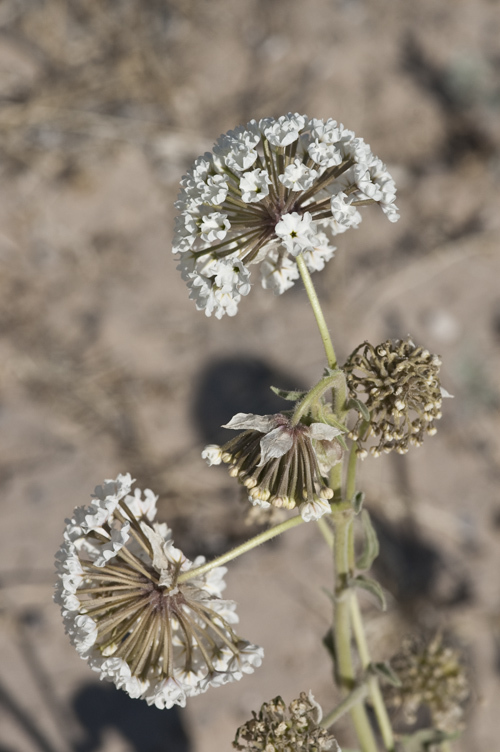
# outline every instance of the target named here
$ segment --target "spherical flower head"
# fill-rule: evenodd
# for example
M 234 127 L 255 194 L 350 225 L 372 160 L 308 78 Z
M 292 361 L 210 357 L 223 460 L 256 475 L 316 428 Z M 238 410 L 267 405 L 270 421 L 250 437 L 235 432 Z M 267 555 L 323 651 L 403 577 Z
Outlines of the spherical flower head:
M 470 693 L 466 671 L 461 658 L 460 651 L 446 643 L 441 633 L 430 639 L 413 637 L 407 637 L 403 642 L 401 651 L 391 659 L 391 665 L 400 682 L 400 686 L 384 686 L 384 693 L 389 706 L 402 710 L 406 723 L 415 724 L 420 707 L 427 706 L 432 718 L 432 723 L 435 728 L 446 733 L 453 733 L 461 729 L 461 723 L 465 705 Z
M 365 409 L 371 416 L 368 424 L 361 415 L 349 436 L 358 443 L 360 456 L 366 456 L 365 442 L 372 436 L 378 443 L 369 450 L 377 458 L 383 452 L 387 453 L 393 450 L 401 454 L 406 453 L 410 446 L 420 446 L 426 435 L 436 434 L 434 422 L 441 418 L 442 399 L 452 396 L 440 386 L 439 373 L 441 365 L 441 358 L 407 340 L 387 341 L 375 347 L 366 342 L 359 346 L 348 359 L 344 367 L 350 396 L 364 402 Z
M 248 489 L 250 503 L 266 508 L 272 505 L 277 508 L 292 509 L 298 506 L 301 515 L 305 521 L 316 520 L 325 514 L 331 512 L 329 501 L 334 493 L 325 480 L 331 467 L 342 457 L 342 448 L 336 438 L 341 433 L 338 429 L 323 423 L 293 423 L 291 419 L 283 414 L 261 415 L 238 413 L 224 427 L 243 432 L 223 446 L 210 445 L 205 448 L 202 454 L 209 465 L 223 463 L 229 464 L 229 473 Z
M 55 600 L 60 604 L 66 631 L 78 652 L 102 678 L 111 681 L 134 697 L 145 699 L 148 703 L 162 709 L 185 704 L 187 697 L 205 692 L 211 686 L 217 686 L 239 679 L 262 662 L 263 650 L 238 637 L 232 626 L 238 622 L 235 602 L 223 599 L 225 567 L 218 567 L 179 582 L 179 577 L 204 563 L 202 556 L 191 562 L 173 544 L 171 532 L 166 524 L 155 522 L 157 497 L 150 491 L 130 493 L 132 481 L 129 475 L 121 475 L 96 488 L 91 506 L 76 508 L 73 519 L 67 520 L 63 544 L 55 558 L 58 575 Z
M 248 752 L 291 752 L 341 752 L 339 745 L 333 736 L 319 725 L 322 717 L 322 710 L 311 693 L 301 692 L 299 697 L 291 702 L 288 707 L 280 696 L 262 705 L 258 713 L 253 712 L 253 718 L 238 728 L 233 744 L 234 748 Z
M 176 219 L 173 249 L 179 260 L 179 268 L 198 309 L 217 317 L 235 314 L 242 296 L 248 295 L 250 288 L 250 265 L 260 264 L 261 284 L 279 295 L 291 287 L 299 276 L 296 258 L 301 253 L 310 271 L 320 271 L 336 250 L 331 243 L 333 236 L 358 227 L 362 219 L 359 207 L 372 203 L 378 203 L 391 222 L 399 217 L 395 203 L 395 185 L 384 164 L 374 155 L 366 143 L 334 120 L 310 119 L 296 112 L 284 116 L 251 121 L 221 136 L 211 152 L 199 158 L 181 182 L 181 189 L 176 206 L 180 212 Z M 222 288 L 219 281 L 221 270 L 234 270 Z

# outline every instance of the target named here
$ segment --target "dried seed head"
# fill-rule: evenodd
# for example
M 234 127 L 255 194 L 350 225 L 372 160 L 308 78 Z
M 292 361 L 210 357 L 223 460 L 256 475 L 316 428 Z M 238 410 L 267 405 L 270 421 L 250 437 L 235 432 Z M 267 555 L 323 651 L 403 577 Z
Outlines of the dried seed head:
M 444 643 L 442 634 L 437 634 L 433 639 L 427 640 L 408 637 L 403 641 L 402 650 L 391 661 L 391 665 L 401 682 L 401 687 L 385 686 L 384 690 L 388 704 L 394 708 L 401 708 L 406 722 L 412 724 L 416 722 L 419 708 L 425 705 L 429 710 L 434 728 L 450 734 L 460 729 L 465 703 L 469 696 L 469 686 L 464 666 L 461 661 L 460 651 Z
M 376 347 L 366 342 L 359 346 L 348 359 L 344 367 L 348 387 L 351 397 L 362 400 L 370 414 L 370 422 L 367 427 L 360 415 L 349 436 L 358 443 L 360 456 L 364 457 L 367 453 L 365 445 L 370 437 L 374 437 L 377 443 L 371 447 L 370 452 L 375 457 L 394 450 L 398 453 L 405 454 L 411 446 L 420 446 L 426 435 L 435 435 L 434 421 L 441 418 L 442 398 L 451 396 L 440 386 L 439 375 L 441 363 L 439 356 L 430 353 L 408 340 L 387 341 Z
M 322 712 L 321 708 L 312 695 L 302 692 L 299 698 L 292 701 L 287 708 L 282 698 L 278 696 L 271 701 L 262 705 L 258 715 L 253 711 L 253 718 L 238 728 L 233 745 L 236 749 L 248 752 L 289 752 L 341 752 L 340 748 L 334 737 L 326 730 L 318 725 L 321 720 Z

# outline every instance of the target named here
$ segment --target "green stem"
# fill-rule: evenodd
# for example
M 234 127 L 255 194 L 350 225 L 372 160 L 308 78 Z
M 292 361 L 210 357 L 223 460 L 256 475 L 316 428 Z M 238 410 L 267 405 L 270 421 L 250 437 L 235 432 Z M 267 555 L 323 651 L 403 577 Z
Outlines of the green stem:
M 349 586 L 349 577 L 353 568 L 354 550 L 353 529 L 353 512 L 350 503 L 355 491 L 356 455 L 354 446 L 349 459 L 346 486 L 346 497 L 342 493 L 343 462 L 337 463 L 330 472 L 330 485 L 334 492 L 334 502 L 332 512 L 334 516 L 335 530 L 334 560 L 335 564 L 335 587 L 334 634 L 337 680 L 341 688 L 350 692 L 343 702 L 349 709 L 361 747 L 362 752 L 378 752 L 374 735 L 362 697 L 356 697 L 352 702 L 352 697 L 356 690 L 355 672 L 351 652 L 351 603 L 356 596 Z M 336 356 L 319 300 L 303 257 L 299 254 L 297 263 L 318 327 L 323 343 L 329 367 L 334 370 L 338 368 Z M 390 722 L 384 723 L 385 709 L 376 677 L 369 677 L 368 684 L 382 734 L 388 750 L 394 750 L 394 744 Z M 341 422 L 345 421 L 347 386 L 344 377 L 342 386 L 333 391 L 333 408 L 335 415 Z M 297 408 L 293 417 L 298 421 L 305 410 L 317 396 L 315 388 L 310 399 L 308 394 L 305 399 Z M 356 634 L 358 640 L 359 624 L 356 624 Z M 320 390 L 322 382 L 316 386 Z
M 178 577 L 177 582 L 179 584 L 203 574 L 236 558 L 246 553 L 254 548 L 286 531 L 303 523 L 304 521 L 301 516 L 297 515 L 261 533 L 222 555 L 196 568 L 185 571 Z
M 342 371 L 335 371 L 333 374 L 326 376 L 317 383 L 306 395 L 299 403 L 295 409 L 292 418 L 292 425 L 297 425 L 302 417 L 309 412 L 311 408 L 329 388 L 342 391 L 345 386 L 345 377 Z
M 353 441 L 350 451 L 347 470 L 346 487 L 346 500 L 352 503 L 352 500 L 356 491 L 356 480 L 357 458 L 357 444 Z
M 300 274 L 310 302 L 313 310 L 323 343 L 329 367 L 333 369 L 337 369 L 337 360 L 326 322 L 317 295 L 304 259 L 300 253 L 296 259 Z
M 348 510 L 344 512 L 335 512 L 335 519 L 336 537 L 334 554 L 336 575 L 334 625 L 335 654 L 337 663 L 336 668 L 339 685 L 346 690 L 352 691 L 355 686 L 355 674 L 351 652 L 351 629 L 349 603 L 352 595 L 348 585 L 349 573 L 349 533 L 353 518 L 352 511 Z M 351 715 L 361 747 L 362 752 L 376 752 L 377 748 L 373 732 L 364 705 L 359 703 L 350 708 Z
M 355 689 L 335 708 L 326 716 L 322 720 L 320 724 L 324 729 L 328 728 L 332 725 L 347 712 L 351 710 L 356 705 L 362 701 L 366 696 L 368 692 L 368 687 L 366 684 L 362 684 Z
M 371 673 L 368 678 L 368 686 L 373 707 L 384 743 L 388 752 L 393 752 L 395 743 L 392 728 L 382 695 L 377 677 Z M 371 662 L 369 650 L 364 630 L 361 612 L 355 592 L 352 592 L 350 603 L 352 625 L 361 661 L 364 669 L 369 669 Z
M 329 483 L 330 486 L 334 492 L 334 499 L 333 499 L 336 503 L 340 503 L 342 500 L 342 482 L 343 460 L 334 465 L 330 472 Z

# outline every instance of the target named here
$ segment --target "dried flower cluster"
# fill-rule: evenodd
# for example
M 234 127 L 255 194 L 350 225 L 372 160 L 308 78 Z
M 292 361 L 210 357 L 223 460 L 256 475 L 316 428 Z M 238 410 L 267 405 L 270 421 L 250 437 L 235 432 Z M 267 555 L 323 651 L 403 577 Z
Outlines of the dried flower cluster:
M 363 458 L 367 453 L 364 444 L 371 435 L 378 443 L 370 449 L 371 454 L 376 457 L 393 450 L 404 455 L 411 446 L 420 446 L 425 436 L 437 433 L 433 421 L 441 419 L 442 398 L 451 396 L 440 386 L 439 375 L 441 358 L 414 344 L 411 339 L 403 340 L 387 341 L 375 347 L 366 342 L 359 346 L 351 355 L 344 366 L 348 388 L 352 398 L 362 399 L 371 416 L 368 426 L 361 415 L 349 435 L 360 447 L 358 452 Z
M 321 708 L 312 695 L 302 692 L 299 698 L 292 701 L 287 708 L 281 697 L 277 697 L 268 703 L 263 704 L 258 714 L 253 711 L 253 718 L 238 729 L 233 745 L 236 749 L 248 752 L 325 752 L 329 750 L 333 752 L 341 752 L 340 748 L 335 739 L 328 731 L 319 726 L 322 716 Z
M 259 506 L 292 509 L 298 506 L 301 516 L 307 521 L 319 519 L 322 515 L 331 511 L 328 501 L 334 496 L 324 479 L 329 470 L 342 457 L 342 449 L 336 438 L 341 433 L 337 428 L 321 423 L 304 424 L 300 422 L 296 425 L 283 414 L 261 416 L 239 413 L 224 427 L 244 431 L 235 438 L 227 442 L 224 446 L 210 445 L 205 448 L 202 455 L 210 465 L 224 463 L 230 464 L 229 473 L 248 489 L 250 502 Z
M 175 704 L 184 706 L 187 697 L 205 692 L 211 686 L 218 686 L 241 678 L 244 673 L 250 673 L 262 662 L 263 650 L 239 638 L 231 627 L 238 621 L 235 602 L 222 600 L 224 566 L 178 584 L 179 575 L 204 563 L 204 556 L 191 562 L 173 544 L 167 524 L 154 522 L 157 497 L 149 490 L 130 495 L 132 478 L 127 474 L 105 482 L 95 489 L 94 499 L 90 506 L 76 508 L 72 519 L 67 521 L 63 543 L 55 559 L 59 575 L 55 599 L 61 606 L 65 627 L 72 643 L 80 654 L 100 676 L 113 682 L 133 697 L 140 697 L 159 708 L 170 708 Z
M 429 709 L 434 727 L 443 732 L 452 733 L 460 729 L 465 703 L 469 695 L 467 676 L 460 660 L 459 651 L 443 644 L 443 635 L 439 634 L 429 641 L 409 637 L 403 642 L 402 651 L 391 660 L 391 664 L 401 682 L 401 687 L 388 686 L 384 688 L 388 702 L 393 708 L 401 708 L 407 723 L 412 724 L 416 722 L 419 708 L 424 705 Z
M 176 206 L 180 212 L 176 219 L 173 251 L 180 260 L 179 268 L 199 309 L 219 318 L 224 314 L 235 315 L 241 296 L 247 295 L 250 289 L 249 265 L 261 262 L 261 280 L 263 287 L 280 294 L 292 286 L 299 275 L 295 257 L 301 253 L 310 271 L 321 270 L 334 253 L 330 238 L 360 224 L 361 216 L 358 207 L 372 203 L 378 203 L 391 222 L 399 218 L 395 204 L 395 184 L 384 164 L 374 155 L 366 143 L 334 120 L 310 119 L 302 115 L 290 113 L 284 117 L 254 120 L 221 136 L 210 153 L 198 158 L 189 172 L 181 181 L 181 189 Z

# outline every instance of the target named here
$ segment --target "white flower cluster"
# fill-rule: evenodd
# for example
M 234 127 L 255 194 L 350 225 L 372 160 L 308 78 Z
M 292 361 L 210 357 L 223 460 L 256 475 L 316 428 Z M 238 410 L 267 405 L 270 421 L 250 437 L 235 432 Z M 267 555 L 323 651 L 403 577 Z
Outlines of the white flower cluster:
M 181 183 L 182 189 L 176 203 L 179 212 L 176 221 L 173 251 L 180 258 L 179 268 L 199 309 L 220 319 L 224 314 L 235 315 L 239 301 L 250 291 L 249 264 L 261 262 L 261 280 L 263 287 L 280 294 L 293 285 L 299 274 L 295 258 L 302 253 L 309 270 L 320 271 L 335 252 L 329 238 L 360 225 L 361 215 L 357 207 L 377 202 L 392 223 L 399 218 L 395 202 L 395 184 L 384 164 L 374 155 L 366 143 L 334 120 L 309 119 L 305 116 L 290 113 L 277 119 L 265 118 L 228 132 L 218 139 L 212 152 L 198 158 Z
M 223 427 L 243 432 L 222 446 L 208 444 L 201 454 L 209 466 L 225 463 L 230 465 L 229 473 L 247 488 L 249 501 L 255 506 L 291 509 L 297 507 L 304 521 L 315 521 L 332 512 L 329 502 L 333 496 L 333 490 L 324 482 L 331 468 L 341 459 L 342 449 L 337 440 L 340 430 L 324 423 L 294 424 L 283 414 L 261 415 L 238 413 Z
M 264 650 L 239 638 L 231 627 L 238 622 L 235 602 L 221 599 L 226 568 L 218 567 L 178 584 L 179 575 L 203 564 L 205 560 L 201 555 L 191 562 L 173 544 L 170 531 L 166 524 L 154 522 L 157 497 L 150 491 L 131 493 L 132 478 L 128 473 L 95 488 L 94 499 L 90 506 L 76 508 L 72 519 L 66 521 L 63 544 L 56 556 L 58 575 L 55 597 L 61 608 L 66 631 L 78 652 L 103 679 L 110 680 L 134 698 L 141 698 L 161 709 L 185 704 L 187 697 L 203 693 L 211 686 L 217 686 L 239 679 L 261 664 Z

